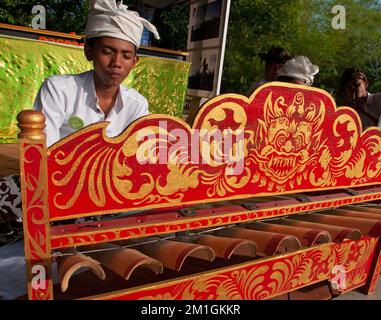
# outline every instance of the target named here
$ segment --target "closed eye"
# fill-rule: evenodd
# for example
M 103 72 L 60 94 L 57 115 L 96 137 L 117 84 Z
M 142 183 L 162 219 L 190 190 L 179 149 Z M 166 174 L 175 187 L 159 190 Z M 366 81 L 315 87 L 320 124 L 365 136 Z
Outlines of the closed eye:
M 113 53 L 112 50 L 108 49 L 102 49 L 102 54 L 108 55 Z
M 133 58 L 132 54 L 124 54 L 123 57 L 124 59 L 129 60 Z

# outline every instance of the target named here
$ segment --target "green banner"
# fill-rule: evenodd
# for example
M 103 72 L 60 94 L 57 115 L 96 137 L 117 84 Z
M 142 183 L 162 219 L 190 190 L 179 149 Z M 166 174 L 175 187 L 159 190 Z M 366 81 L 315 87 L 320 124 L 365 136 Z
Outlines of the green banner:
M 80 73 L 92 69 L 92 64 L 87 61 L 83 53 L 83 48 L 79 48 L 34 40 L 29 40 L 4 36 L 0 36 L 0 143 L 17 142 L 17 114 L 24 109 L 31 109 L 39 88 L 46 77 L 56 74 L 71 74 Z M 181 118 L 186 94 L 190 64 L 183 61 L 147 56 L 140 56 L 138 64 L 123 83 L 138 90 L 149 102 L 150 112 L 166 114 Z

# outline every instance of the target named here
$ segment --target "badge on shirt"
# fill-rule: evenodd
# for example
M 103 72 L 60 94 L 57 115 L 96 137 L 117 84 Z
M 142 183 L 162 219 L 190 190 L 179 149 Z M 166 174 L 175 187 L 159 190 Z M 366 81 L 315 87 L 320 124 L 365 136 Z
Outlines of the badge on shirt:
M 69 126 L 76 130 L 80 129 L 84 127 L 84 121 L 79 117 L 75 116 L 71 116 L 68 120 Z

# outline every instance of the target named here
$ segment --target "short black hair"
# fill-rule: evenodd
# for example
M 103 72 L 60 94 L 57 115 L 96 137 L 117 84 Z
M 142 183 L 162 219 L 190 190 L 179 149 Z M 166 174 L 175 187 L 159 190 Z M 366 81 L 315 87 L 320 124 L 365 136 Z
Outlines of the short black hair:
M 85 45 L 86 45 L 92 48 L 94 47 L 95 43 L 100 37 L 92 37 L 94 38 L 86 39 L 85 40 Z
M 292 57 L 288 51 L 281 47 L 276 47 L 272 46 L 266 54 L 262 53 L 258 54 L 266 63 L 266 64 L 274 62 L 276 63 L 280 63 L 284 64 L 284 63 L 292 58 Z

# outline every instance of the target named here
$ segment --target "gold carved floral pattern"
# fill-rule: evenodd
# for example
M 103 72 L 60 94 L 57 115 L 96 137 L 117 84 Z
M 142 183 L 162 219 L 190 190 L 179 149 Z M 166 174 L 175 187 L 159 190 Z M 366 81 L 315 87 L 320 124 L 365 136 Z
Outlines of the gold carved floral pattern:
M 236 95 L 222 95 L 211 100 L 202 108 L 192 128 L 182 121 L 170 116 L 152 115 L 137 121 L 118 137 L 111 139 L 104 136 L 105 123 L 97 124 L 78 132 L 49 149 L 50 190 L 54 195 L 51 204 L 55 208 L 73 213 L 78 205 L 86 203 L 89 211 L 96 211 L 100 208 L 119 209 L 185 204 L 191 202 L 244 197 L 254 195 L 324 189 L 341 186 L 346 187 L 375 183 L 379 180 L 381 168 L 381 135 L 379 129 L 372 129 L 361 133 L 359 118 L 348 108 L 335 109 L 334 101 L 327 93 L 316 89 L 297 86 L 286 87 L 279 84 L 265 86 L 250 99 Z
M 47 300 L 53 298 L 52 290 L 51 269 L 51 250 L 49 220 L 49 216 L 47 204 L 46 169 L 46 158 L 45 148 L 43 143 L 34 143 L 21 140 L 22 148 L 21 159 L 21 175 L 23 207 L 23 212 L 24 240 L 27 274 L 27 282 L 29 298 L 35 300 Z M 32 272 L 33 266 L 43 267 L 45 270 L 45 281 L 35 288 L 32 285 L 33 277 L 36 272 Z
M 335 244 L 323 245 L 316 248 L 307 249 L 293 254 L 289 254 L 284 257 L 279 257 L 262 262 L 255 262 L 248 266 L 229 271 L 224 270 L 217 274 L 201 276 L 183 281 L 175 285 L 168 284 L 147 292 L 132 293 L 131 296 L 125 296 L 129 299 L 185 299 L 196 300 L 200 299 L 231 300 L 268 299 L 319 281 L 328 280 L 333 278 L 332 270 L 335 265 L 344 265 L 347 273 L 346 284 L 348 288 L 353 288 L 364 284 L 368 272 L 367 263 L 371 257 L 372 250 L 376 244 L 377 240 L 373 238 L 364 238 L 359 241 L 346 241 L 341 244 Z M 357 250 L 357 255 L 350 255 L 352 250 Z

